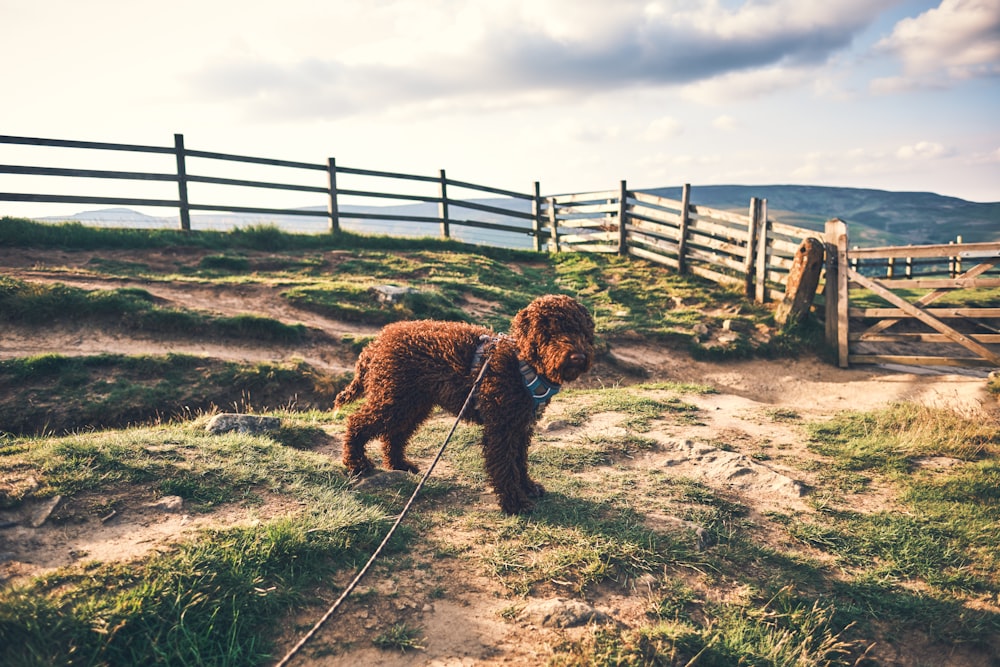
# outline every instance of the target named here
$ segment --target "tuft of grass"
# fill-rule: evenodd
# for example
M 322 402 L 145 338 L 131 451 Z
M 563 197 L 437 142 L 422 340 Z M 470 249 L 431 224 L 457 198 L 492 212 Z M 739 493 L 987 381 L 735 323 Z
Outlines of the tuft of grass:
M 417 628 L 410 627 L 405 623 L 400 623 L 394 625 L 385 631 L 376 636 L 372 640 L 376 647 L 383 650 L 397 650 L 404 653 L 410 650 L 423 650 L 425 647 L 419 642 L 423 632 Z

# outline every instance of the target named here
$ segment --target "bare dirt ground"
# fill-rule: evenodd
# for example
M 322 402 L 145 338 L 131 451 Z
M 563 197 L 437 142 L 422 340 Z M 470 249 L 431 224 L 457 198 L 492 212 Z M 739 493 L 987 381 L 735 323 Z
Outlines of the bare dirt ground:
M 813 480 L 798 463 L 811 457 L 799 419 L 773 419 L 776 409 L 800 415 L 803 420 L 823 419 L 845 409 L 869 410 L 899 400 L 953 408 L 973 417 L 997 409 L 981 374 L 940 373 L 919 369 L 893 370 L 874 367 L 839 369 L 816 359 L 711 363 L 696 361 L 676 351 L 633 341 L 611 341 L 611 355 L 621 363 L 601 363 L 579 387 L 615 386 L 639 381 L 621 370 L 632 366 L 646 370 L 645 382 L 661 380 L 709 385 L 719 393 L 683 397 L 699 408 L 698 424 L 656 424 L 646 435 L 661 446 L 630 461 L 635 469 L 661 468 L 699 480 L 738 499 L 756 515 L 773 508 L 807 508 L 803 496 Z M 532 613 L 531 600 L 512 601 L 500 586 L 460 558 L 435 559 L 431 568 L 416 568 L 405 585 L 377 567 L 364 586 L 381 594 L 353 600 L 324 628 L 295 664 L 326 665 L 530 665 L 544 663 L 561 641 L 589 630 L 562 627 L 543 612 Z M 30 520 L 2 531 L 8 563 L 0 566 L 0 573 L 9 580 L 88 560 L 128 559 L 168 545 L 200 528 L 257 521 L 288 511 L 287 502 L 275 497 L 258 507 L 226 506 L 207 514 L 190 515 L 181 508 L 151 507 L 137 497 L 131 510 L 115 516 L 30 525 Z M 0 263 L 6 274 L 28 281 L 58 281 L 86 289 L 140 286 L 168 305 L 228 314 L 255 313 L 314 328 L 333 336 L 374 334 L 375 328 L 334 321 L 290 307 L 279 295 L 280 287 L 238 285 L 228 289 L 197 284 L 99 280 L 72 265 L 82 260 L 79 252 L 60 259 L 46 250 L 45 265 L 62 267 L 58 272 L 42 266 L 28 251 L 1 250 Z M 73 356 L 98 353 L 155 354 L 175 352 L 246 361 L 300 359 L 338 373 L 352 369 L 354 360 L 328 351 L 318 341 L 295 347 L 239 345 L 124 335 L 69 326 L 27 330 L 0 324 L 0 359 L 50 352 Z M 541 446 L 558 446 L 587 437 L 613 436 L 621 430 L 615 419 L 595 416 L 582 426 L 571 426 L 560 419 L 574 398 L 557 396 L 538 430 Z M 601 591 L 589 601 L 596 610 L 627 626 L 641 618 L 647 601 L 639 581 Z M 378 650 L 370 642 L 373 632 L 402 621 L 422 628 L 421 650 L 404 653 Z M 304 609 L 278 645 L 282 653 L 324 612 L 323 606 Z M 485 510 L 495 508 L 495 498 L 484 489 L 477 497 L 446 500 Z M 52 512 L 88 516 L 87 507 L 102 499 L 77 498 Z M 322 451 L 339 458 L 339 427 L 331 427 Z M 474 539 L 458 528 L 441 539 L 456 546 Z M 331 601 L 353 573 L 346 573 L 335 589 L 316 592 L 319 599 Z M 762 462 L 751 455 L 763 447 L 780 454 Z M 22 507 L 23 514 L 44 513 L 47 507 Z M 553 584 L 552 598 L 560 598 L 558 584 Z M 415 558 L 433 561 L 431 552 Z M 676 519 L 659 517 L 664 525 Z

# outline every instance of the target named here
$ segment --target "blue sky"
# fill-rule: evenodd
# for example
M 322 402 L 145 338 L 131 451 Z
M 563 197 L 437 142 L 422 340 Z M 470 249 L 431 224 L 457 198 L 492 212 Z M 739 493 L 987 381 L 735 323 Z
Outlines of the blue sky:
M 178 0 L 169 3 L 110 0 L 0 0 L 1 134 L 166 145 L 178 131 L 192 148 L 313 162 L 334 156 L 340 165 L 432 175 L 445 167 L 450 177 L 523 192 L 539 180 L 545 193 L 606 189 L 626 178 L 631 187 L 726 184 L 809 184 L 936 192 L 977 201 L 1000 201 L 1000 0 L 829 0 L 610 2 L 606 0 L 321 0 Z M 0 145 L 0 164 L 50 162 L 37 152 Z M 23 186 L 12 177 L 0 175 L 0 192 Z

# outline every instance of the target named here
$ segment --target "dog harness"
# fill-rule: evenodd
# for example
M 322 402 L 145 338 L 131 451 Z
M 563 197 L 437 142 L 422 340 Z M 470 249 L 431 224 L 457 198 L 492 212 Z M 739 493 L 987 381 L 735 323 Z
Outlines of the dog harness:
M 532 398 L 534 407 L 536 411 L 543 406 L 548 404 L 551 399 L 560 389 L 560 385 L 549 381 L 536 371 L 526 362 L 518 359 L 518 365 L 524 387 Z M 480 337 L 480 342 L 474 354 L 471 369 L 474 374 L 483 362 L 486 346 L 490 344 L 494 344 L 502 338 L 507 337 L 506 333 L 495 336 L 490 336 L 485 334 Z

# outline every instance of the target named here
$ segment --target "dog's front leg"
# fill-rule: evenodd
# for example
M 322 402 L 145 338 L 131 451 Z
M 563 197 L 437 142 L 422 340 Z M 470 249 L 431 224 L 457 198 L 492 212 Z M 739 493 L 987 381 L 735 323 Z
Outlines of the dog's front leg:
M 502 426 L 486 424 L 484 430 L 483 445 L 486 470 L 503 511 L 511 515 L 529 511 L 535 506 L 529 496 L 540 496 L 545 490 L 530 480 L 527 474 L 527 450 L 531 432 L 530 425 L 508 424 Z

